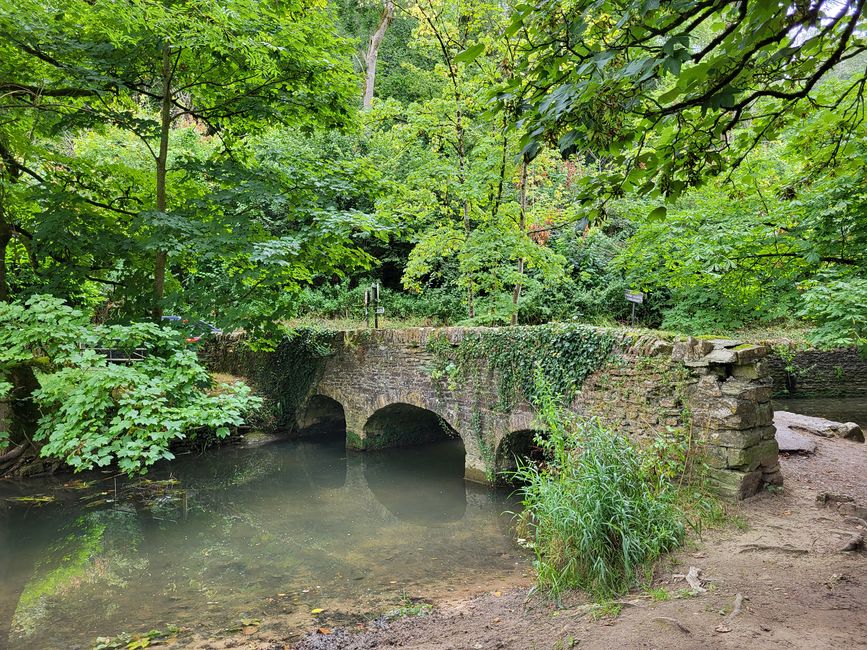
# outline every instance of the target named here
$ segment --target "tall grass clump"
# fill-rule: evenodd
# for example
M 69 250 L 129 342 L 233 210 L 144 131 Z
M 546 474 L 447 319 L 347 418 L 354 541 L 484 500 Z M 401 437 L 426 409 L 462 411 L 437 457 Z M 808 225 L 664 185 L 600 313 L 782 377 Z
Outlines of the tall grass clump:
M 530 539 L 535 553 L 538 586 L 555 596 L 570 588 L 581 588 L 600 601 L 619 595 L 634 585 L 657 558 L 681 545 L 685 532 L 682 514 L 675 504 L 675 492 L 668 482 L 651 476 L 643 467 L 641 451 L 627 439 L 606 429 L 596 420 L 569 419 L 560 408 L 541 372 L 536 375 L 537 408 L 548 437 L 538 435 L 536 443 L 545 449 L 550 460 L 547 464 L 525 464 L 516 471 L 515 478 L 520 484 L 524 509 L 519 520 L 520 532 Z

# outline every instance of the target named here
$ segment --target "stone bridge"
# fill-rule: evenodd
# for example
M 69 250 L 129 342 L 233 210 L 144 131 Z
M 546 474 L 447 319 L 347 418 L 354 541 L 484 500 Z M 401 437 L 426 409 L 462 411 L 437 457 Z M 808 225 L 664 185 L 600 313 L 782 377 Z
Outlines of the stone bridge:
M 305 409 L 299 412 L 297 428 L 300 432 L 313 432 L 324 426 L 333 426 L 342 418 L 345 422 L 348 448 L 360 450 L 424 443 L 447 437 L 461 437 L 465 450 L 465 478 L 479 482 L 490 482 L 493 474 L 513 466 L 505 450 L 528 443 L 533 437 L 534 412 L 524 400 L 507 413 L 496 410 L 497 386 L 493 377 L 476 391 L 449 389 L 431 377 L 432 355 L 425 346 L 432 334 L 444 334 L 457 345 L 466 330 L 456 328 L 443 330 L 421 328 L 357 333 L 345 332 L 339 334 L 333 355 L 326 360 Z
M 304 394 L 283 418 L 283 426 L 304 437 L 345 427 L 347 448 L 365 450 L 422 443 L 449 436 L 462 438 L 465 451 L 465 478 L 480 482 L 492 482 L 499 473 L 514 467 L 516 457 L 528 452 L 536 426 L 533 407 L 521 397 L 506 411 L 498 403 L 500 376 L 483 366 L 471 385 L 454 386 L 431 371 L 435 360 L 429 344 L 435 337 L 456 349 L 464 338 L 493 330 L 486 328 L 414 328 L 401 330 L 353 331 L 335 333 L 330 355 L 320 360 Z M 616 341 L 610 360 L 586 379 L 570 408 L 581 416 L 594 416 L 641 443 L 676 430 L 696 443 L 708 466 L 711 483 L 727 498 L 740 499 L 756 493 L 767 484 L 781 484 L 771 405 L 772 384 L 764 346 L 740 344 L 736 341 L 686 338 L 667 340 L 653 334 L 619 330 L 598 330 Z M 280 391 L 279 385 L 263 390 L 257 376 L 269 361 L 260 357 L 253 372 L 223 356 L 212 367 L 248 376 L 264 393 Z M 310 369 L 289 366 L 279 372 L 293 376 Z

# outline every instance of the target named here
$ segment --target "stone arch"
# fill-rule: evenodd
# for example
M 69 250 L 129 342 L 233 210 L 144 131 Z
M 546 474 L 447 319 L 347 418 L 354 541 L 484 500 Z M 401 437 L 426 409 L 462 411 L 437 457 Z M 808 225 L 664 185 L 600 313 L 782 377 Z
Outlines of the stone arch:
M 395 402 L 378 409 L 372 413 L 363 426 L 365 449 L 372 449 L 400 446 L 409 446 L 451 438 L 461 438 L 460 434 L 441 416 L 426 408 L 405 402 Z
M 533 441 L 540 431 L 532 429 L 519 429 L 511 432 L 503 436 L 497 447 L 496 454 L 496 471 L 498 475 L 503 472 L 514 471 L 517 467 L 517 459 L 525 458 L 532 460 L 542 460 L 540 451 Z
M 315 437 L 319 438 L 346 437 L 346 415 L 344 407 L 340 402 L 333 398 L 322 394 L 315 394 L 309 398 L 302 413 L 298 419 L 297 428 L 299 437 Z

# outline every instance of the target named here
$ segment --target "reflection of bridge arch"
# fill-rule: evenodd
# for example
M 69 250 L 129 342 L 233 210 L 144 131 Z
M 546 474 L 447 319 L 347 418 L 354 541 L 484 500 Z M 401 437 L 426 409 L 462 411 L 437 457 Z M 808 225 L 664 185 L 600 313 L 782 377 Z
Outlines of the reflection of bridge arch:
M 466 485 L 464 478 L 465 450 L 460 439 L 444 440 L 423 445 L 376 450 L 363 455 L 363 474 L 367 488 L 379 504 L 400 521 L 413 524 L 428 525 L 457 521 L 464 517 L 467 508 Z

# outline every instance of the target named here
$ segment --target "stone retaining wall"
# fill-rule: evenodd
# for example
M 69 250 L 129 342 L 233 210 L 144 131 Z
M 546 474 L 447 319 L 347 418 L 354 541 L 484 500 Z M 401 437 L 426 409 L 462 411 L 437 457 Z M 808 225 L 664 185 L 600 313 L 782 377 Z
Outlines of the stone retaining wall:
M 639 441 L 649 441 L 660 432 L 686 428 L 705 456 L 710 480 L 717 491 L 729 498 L 742 499 L 757 493 L 765 484 L 782 485 L 771 405 L 772 381 L 766 361 L 767 348 L 726 340 L 701 340 L 692 338 L 671 342 L 648 336 L 635 339 L 622 335 L 613 362 L 587 379 L 575 406 L 578 412 L 595 416 Z
M 862 357 L 855 348 L 835 350 L 810 350 L 794 352 L 792 358 L 786 359 L 775 349 L 768 356 L 768 366 L 773 379 L 775 396 L 782 397 L 867 397 L 867 360 Z

